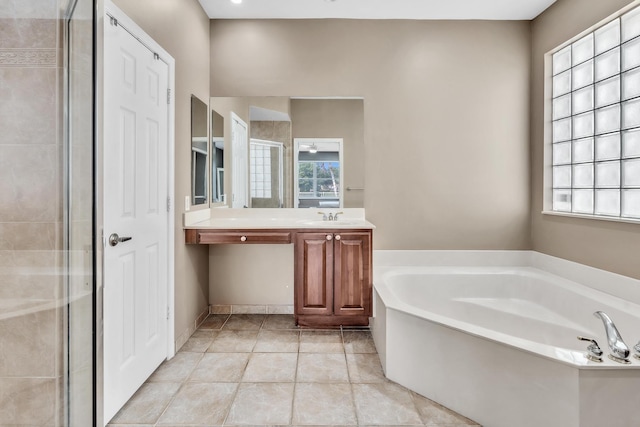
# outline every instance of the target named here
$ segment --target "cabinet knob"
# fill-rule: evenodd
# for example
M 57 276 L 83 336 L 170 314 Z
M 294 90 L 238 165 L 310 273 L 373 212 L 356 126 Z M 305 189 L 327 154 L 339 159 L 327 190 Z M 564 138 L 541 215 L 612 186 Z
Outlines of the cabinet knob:
M 326 240 L 331 241 L 333 238 L 334 237 L 330 234 L 329 234 L 327 235 L 326 236 Z
M 247 239 L 247 237 L 245 236 L 241 236 L 240 240 L 243 242 L 245 242 Z
M 336 235 L 335 238 L 335 240 L 339 241 L 340 239 L 341 241 L 341 236 L 340 235 Z

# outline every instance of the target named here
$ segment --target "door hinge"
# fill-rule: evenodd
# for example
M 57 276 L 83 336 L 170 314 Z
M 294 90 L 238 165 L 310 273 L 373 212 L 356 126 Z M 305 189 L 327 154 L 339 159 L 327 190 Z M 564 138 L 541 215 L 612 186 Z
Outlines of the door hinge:
M 171 98 L 171 89 L 167 89 L 167 104 L 170 104 Z
M 167 212 L 170 212 L 171 208 L 171 200 L 168 196 L 167 201 Z
M 166 317 L 167 320 L 170 319 L 170 310 L 169 306 L 167 306 Z

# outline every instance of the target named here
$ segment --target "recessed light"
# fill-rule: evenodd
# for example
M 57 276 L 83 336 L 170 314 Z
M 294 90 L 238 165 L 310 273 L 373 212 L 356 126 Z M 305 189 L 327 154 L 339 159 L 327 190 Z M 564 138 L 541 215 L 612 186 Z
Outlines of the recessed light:
M 231 0 L 232 3 L 237 4 L 241 4 L 242 2 L 242 0 Z

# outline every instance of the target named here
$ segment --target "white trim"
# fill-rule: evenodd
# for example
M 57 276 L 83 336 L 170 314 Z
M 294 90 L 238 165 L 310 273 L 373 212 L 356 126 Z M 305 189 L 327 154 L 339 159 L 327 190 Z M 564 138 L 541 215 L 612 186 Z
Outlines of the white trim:
M 231 138 L 230 144 L 231 160 L 230 164 L 231 168 L 231 172 L 230 176 L 225 173 L 226 185 L 229 180 L 229 176 L 231 179 L 231 191 L 232 199 L 229 206 L 233 208 L 234 198 L 234 188 L 236 185 L 235 181 L 236 171 L 234 171 L 234 135 L 234 120 L 238 122 L 245 127 L 247 139 L 246 142 L 246 146 L 245 185 L 245 201 L 244 205 L 248 208 L 250 201 L 249 176 L 248 176 L 250 168 L 249 159 L 249 140 L 250 130 L 247 124 L 238 114 L 233 111 L 230 112 L 231 122 L 230 124 Z M 225 161 L 225 169 L 227 165 Z
M 293 156 L 294 170 L 293 172 L 294 208 L 298 208 L 299 202 L 299 193 L 298 176 L 299 172 L 298 161 L 298 157 L 300 145 L 307 143 L 339 143 L 340 181 L 339 208 L 340 210 L 344 205 L 344 175 L 343 138 L 294 138 L 294 151 Z
M 576 218 L 596 220 L 600 220 L 612 222 L 617 222 L 633 224 L 640 224 L 640 219 L 638 219 L 623 217 L 604 216 L 596 215 L 583 214 L 568 212 L 547 210 L 543 210 L 540 214 L 547 215 L 558 216 L 572 218 Z

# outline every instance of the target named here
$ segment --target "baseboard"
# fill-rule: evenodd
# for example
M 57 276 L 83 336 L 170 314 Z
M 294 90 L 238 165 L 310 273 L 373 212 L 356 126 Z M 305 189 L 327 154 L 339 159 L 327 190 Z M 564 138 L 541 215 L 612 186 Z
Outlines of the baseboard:
M 197 316 L 192 325 L 187 328 L 179 335 L 177 337 L 175 341 L 175 350 L 177 354 L 178 350 L 182 347 L 198 328 L 207 317 L 210 312 L 210 307 L 207 307 Z
M 211 305 L 209 308 L 209 314 L 293 314 L 293 305 Z

